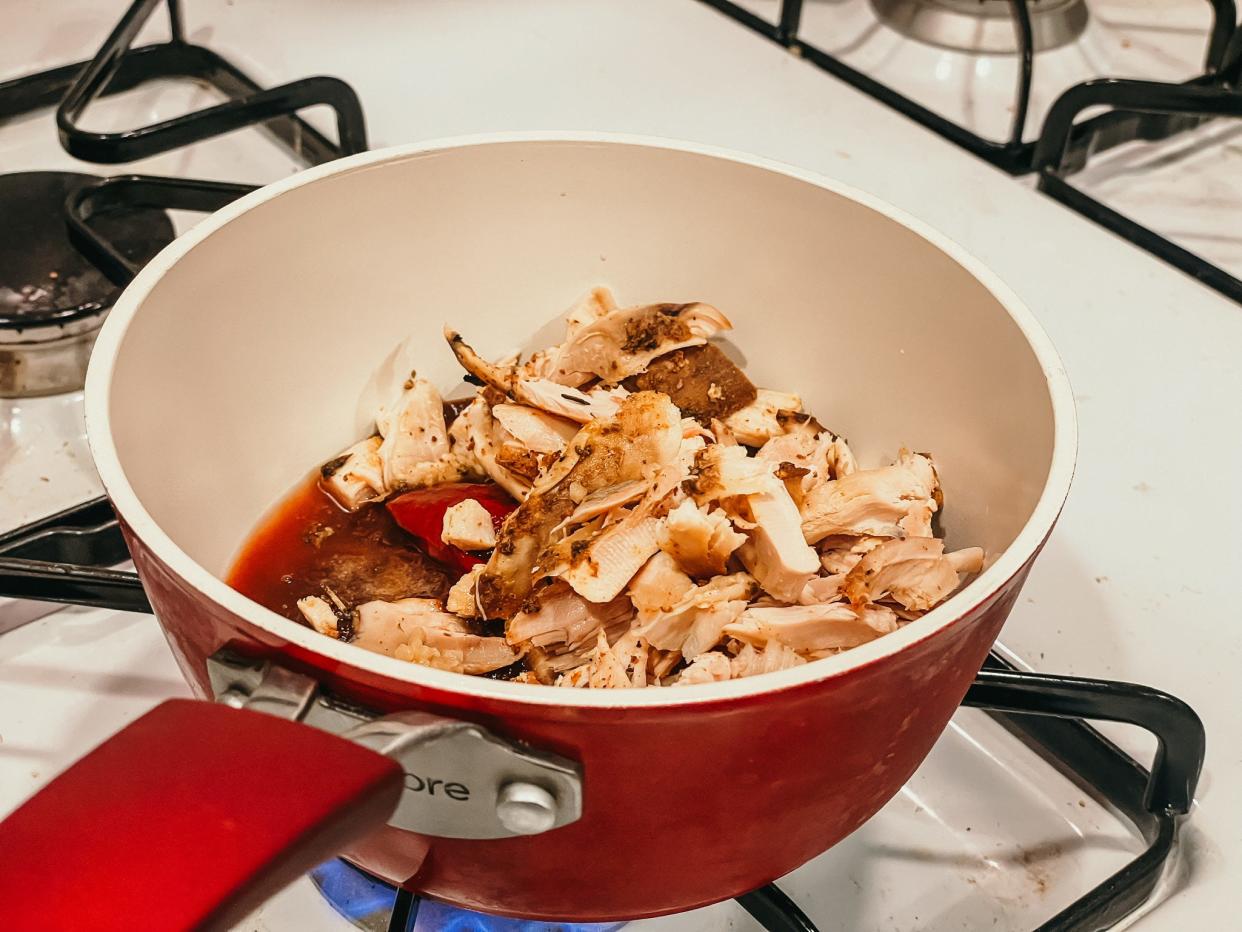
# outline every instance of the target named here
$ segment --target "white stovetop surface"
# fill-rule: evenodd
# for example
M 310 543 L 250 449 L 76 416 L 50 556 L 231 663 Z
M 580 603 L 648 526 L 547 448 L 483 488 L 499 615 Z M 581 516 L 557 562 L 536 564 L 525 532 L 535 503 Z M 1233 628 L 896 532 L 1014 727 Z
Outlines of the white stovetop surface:
M 1235 878 L 1242 867 L 1242 801 L 1232 790 L 1242 778 L 1242 716 L 1235 689 L 1242 642 L 1232 584 L 1242 551 L 1231 529 L 1242 515 L 1235 490 L 1241 459 L 1242 309 L 692 0 L 525 0 L 450 0 L 271 3 L 196 0 L 186 12 L 192 38 L 222 52 L 261 81 L 272 84 L 322 72 L 348 79 L 364 101 L 372 146 L 499 129 L 602 129 L 679 137 L 757 152 L 837 177 L 905 208 L 964 244 L 1009 283 L 1041 319 L 1064 356 L 1080 404 L 1081 452 L 1078 476 L 1064 515 L 1004 633 L 1005 644 L 1039 669 L 1146 682 L 1189 700 L 1205 720 L 1210 744 L 1198 808 L 1182 834 L 1190 879 L 1144 921 L 1141 928 L 1224 928 L 1234 919 Z M 68 760 L 181 685 L 152 622 L 134 617 L 72 609 L 0 636 L 0 811 L 17 804 Z M 0 79 L 87 57 L 124 10 L 124 2 L 9 0 L 0 39 Z M 255 181 L 272 180 L 293 166 L 251 132 L 138 166 L 138 169 Z M 46 118 L 0 127 L 0 171 L 70 166 Z M 11 404 L 0 423 L 0 522 L 7 527 L 28 503 L 16 490 L 33 467 L 18 451 Z M 162 116 L 202 95 L 179 85 L 109 105 L 95 123 L 125 110 Z M 917 831 L 902 819 L 934 783 L 922 771 L 867 843 Z M 992 912 L 940 912 L 933 927 L 1031 924 L 1017 907 Z M 294 888 L 251 926 L 268 929 L 307 928 Z M 951 733 L 936 754 L 955 754 L 951 745 L 1002 747 L 1005 741 L 966 713 L 964 731 Z M 867 920 L 845 909 L 847 927 L 892 927 L 881 899 Z M 960 758 L 933 759 L 925 770 L 961 774 Z M 1102 832 L 1089 815 L 1068 821 L 1074 832 Z M 19 414 L 27 426 L 44 409 L 27 402 Z M 1015 756 L 1004 772 L 1019 780 L 1023 766 Z M 877 878 L 897 890 L 909 875 Z M 1116 733 L 1125 746 L 1143 749 L 1127 732 Z M 834 862 L 860 853 L 854 840 Z

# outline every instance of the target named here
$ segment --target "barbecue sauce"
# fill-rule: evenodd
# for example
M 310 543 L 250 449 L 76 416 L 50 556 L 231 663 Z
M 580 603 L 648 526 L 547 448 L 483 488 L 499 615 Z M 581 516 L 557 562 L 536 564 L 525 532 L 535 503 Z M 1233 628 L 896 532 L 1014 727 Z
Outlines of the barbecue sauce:
M 444 598 L 458 576 L 428 556 L 414 537 L 399 527 L 382 503 L 369 503 L 353 513 L 344 510 L 319 486 L 317 469 L 270 512 L 250 535 L 228 573 L 226 583 L 246 596 L 285 617 L 306 624 L 295 602 L 309 595 L 324 596 L 325 584 L 349 607 L 373 600 L 393 601 L 409 597 Z M 446 424 L 451 424 L 473 398 L 445 401 L 443 407 Z
M 319 485 L 317 473 L 296 487 L 252 532 L 227 575 L 228 584 L 251 599 L 292 620 L 306 623 L 296 605 L 297 599 L 312 595 L 323 597 L 325 584 L 347 605 L 354 606 L 370 600 L 392 601 L 409 597 L 444 598 L 456 577 L 424 553 L 414 538 L 398 526 L 382 503 L 367 504 L 352 514 L 341 509 Z

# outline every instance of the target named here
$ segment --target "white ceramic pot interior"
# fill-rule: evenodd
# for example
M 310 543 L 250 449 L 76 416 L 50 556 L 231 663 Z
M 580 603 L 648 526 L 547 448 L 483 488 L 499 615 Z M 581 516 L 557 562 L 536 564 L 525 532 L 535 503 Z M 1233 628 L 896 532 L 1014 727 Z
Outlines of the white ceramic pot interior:
M 886 463 L 903 445 L 936 456 L 948 503 L 942 519 L 950 547 L 981 545 L 994 563 L 1034 515 L 1053 466 L 1055 437 L 1072 433 L 1062 399 L 1059 428 L 1048 371 L 1056 356 L 1033 345 L 1001 300 L 959 261 L 907 226 L 842 193 L 751 163 L 676 148 L 569 140 L 518 140 L 362 158 L 256 195 L 169 248 L 121 299 L 93 365 L 92 434 L 106 482 L 125 513 L 129 495 L 173 544 L 210 573 L 223 575 L 243 538 L 265 511 L 309 470 L 360 436 L 359 402 L 377 366 L 402 339 L 418 367 L 448 394 L 467 389 L 440 332 L 447 321 L 491 358 L 546 342 L 565 307 L 592 285 L 608 284 L 622 303 L 704 300 L 721 308 L 736 325 L 729 338 L 756 384 L 798 392 L 819 420 L 847 437 L 864 465 Z M 1050 525 L 1064 488 L 1044 502 L 1043 523 Z M 267 624 L 289 624 L 247 602 L 247 612 Z

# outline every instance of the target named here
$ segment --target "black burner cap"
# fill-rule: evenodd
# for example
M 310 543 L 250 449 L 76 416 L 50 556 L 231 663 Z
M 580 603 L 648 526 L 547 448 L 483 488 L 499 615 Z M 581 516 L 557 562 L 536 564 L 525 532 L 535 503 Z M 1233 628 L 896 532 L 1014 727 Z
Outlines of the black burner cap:
M 62 172 L 25 172 L 0 175 L 0 279 L 0 328 L 20 329 L 47 324 L 62 324 L 98 313 L 112 304 L 120 290 L 69 241 L 64 212 L 65 199 L 84 185 L 101 179 L 90 174 Z M 90 224 L 115 244 L 128 258 L 142 265 L 176 236 L 167 213 L 159 208 L 135 208 L 104 213 L 92 218 Z

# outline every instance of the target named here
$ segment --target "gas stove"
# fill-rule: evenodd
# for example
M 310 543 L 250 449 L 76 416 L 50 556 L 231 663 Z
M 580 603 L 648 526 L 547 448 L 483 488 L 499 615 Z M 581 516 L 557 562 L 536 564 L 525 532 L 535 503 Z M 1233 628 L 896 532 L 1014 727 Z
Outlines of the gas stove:
M 1158 776 L 1194 771 L 1196 719 L 1149 690 L 1021 677 L 1031 668 L 1157 684 L 1191 702 L 1222 746 L 1238 733 L 1238 714 L 1220 703 L 1230 679 L 1204 656 L 1227 657 L 1237 649 L 1210 619 L 1227 602 L 1227 549 L 1195 557 L 1169 542 L 1194 539 L 1193 515 L 1219 513 L 1212 478 L 1224 485 L 1240 450 L 1236 430 L 1220 436 L 1214 426 L 1242 385 L 1228 360 L 1242 333 L 1237 307 L 1101 230 L 978 160 L 980 154 L 1016 174 L 1035 169 L 1059 90 L 1109 72 L 1109 62 L 1085 53 L 1061 74 L 1066 86 L 1030 96 L 1025 124 L 1008 140 L 987 101 L 1014 87 L 1023 67 L 1143 35 L 1151 69 L 1125 75 L 1221 92 L 1239 41 L 1204 9 L 1191 32 L 1166 15 L 1152 26 L 1118 18 L 1105 2 L 1036 2 L 1010 52 L 1010 3 L 728 3 L 730 18 L 697 3 L 503 4 L 351 5 L 305 3 L 297 16 L 203 0 L 165 18 L 159 5 L 21 4 L 1 45 L 7 80 L 41 90 L 0 94 L 0 167 L 5 172 L 77 172 L 84 196 L 52 195 L 77 235 L 72 246 L 103 272 L 102 304 L 142 258 L 106 220 L 187 229 L 195 213 L 309 164 L 375 145 L 481 130 L 574 126 L 679 136 L 758 152 L 840 177 L 902 205 L 956 237 L 1004 276 L 1038 313 L 1066 357 L 1082 411 L 1082 464 L 1075 493 L 991 664 L 927 762 L 883 812 L 842 844 L 765 890 L 692 913 L 626 924 L 632 929 L 1093 928 L 1124 922 L 1221 925 L 1230 914 L 1227 866 L 1238 854 L 1236 804 L 1210 797 L 1213 780 L 1237 755 L 1214 749 L 1198 800 L 1204 810 L 1183 825 L 1185 799 L 1144 795 L 1153 744 L 1130 729 L 1087 726 L 1069 716 L 1137 720 L 1169 738 Z M 0 810 L 8 811 L 74 758 L 164 697 L 187 694 L 139 587 L 117 566 L 126 556 L 93 473 L 82 432 L 80 391 L 0 401 L 0 591 L 30 598 L 0 601 Z M 543 928 L 421 904 L 333 861 L 262 906 L 240 929 Z M 942 110 L 993 151 L 905 108 L 949 143 L 892 112 L 894 74 L 919 82 L 923 61 L 943 70 L 965 111 Z M 109 35 L 113 49 L 159 47 L 179 35 L 200 53 L 143 52 L 122 66 L 121 92 L 74 97 L 69 85 Z M 1226 121 L 1151 131 L 1193 163 L 1230 144 Z M 1170 157 L 1128 143 L 1107 154 L 1127 159 L 1115 177 L 1159 177 Z M 263 131 L 245 123 L 255 95 L 284 114 Z M 1170 659 L 1165 650 L 1169 627 L 1203 652 Z M 1034 172 L 1044 190 L 1057 195 L 1060 163 Z M 69 130 L 59 137 L 51 109 L 68 93 Z M 183 114 L 233 102 L 206 125 Z M 165 140 L 134 130 L 167 121 L 175 128 Z M 1141 206 L 1166 220 L 1169 206 L 1158 196 Z M 1188 50 L 1217 55 L 1210 70 Z M 1075 185 L 1104 163 L 1088 159 Z M 1209 226 L 1182 228 L 1209 242 Z M 880 98 L 862 97 L 826 72 Z M 176 178 L 166 186 L 128 176 Z
M 750 28 L 1011 174 L 1030 177 L 1042 192 L 1237 301 L 1242 301 L 1242 250 L 1233 229 L 1242 191 L 1238 186 L 1242 101 L 1242 37 L 1233 0 L 1189 0 L 1157 4 L 1115 0 L 851 0 L 834 4 L 785 0 L 704 0 Z

